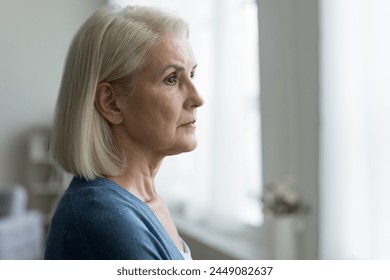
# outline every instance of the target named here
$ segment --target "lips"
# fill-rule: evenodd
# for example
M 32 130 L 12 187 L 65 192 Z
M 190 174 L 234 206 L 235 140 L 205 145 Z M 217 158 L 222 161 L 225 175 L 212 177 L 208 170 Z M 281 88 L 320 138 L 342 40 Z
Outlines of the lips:
M 194 126 L 196 121 L 196 119 L 185 123 L 182 125 L 180 126 Z

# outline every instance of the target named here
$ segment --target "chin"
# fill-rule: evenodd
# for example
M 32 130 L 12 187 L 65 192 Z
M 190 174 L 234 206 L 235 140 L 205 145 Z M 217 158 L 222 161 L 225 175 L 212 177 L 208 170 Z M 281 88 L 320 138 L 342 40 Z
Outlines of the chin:
M 176 155 L 178 154 L 190 152 L 194 150 L 197 146 L 197 142 L 196 140 L 194 141 L 189 141 L 180 145 L 176 146 L 176 148 L 171 150 L 166 154 L 171 155 Z
M 197 145 L 197 143 L 194 143 L 192 146 L 188 147 L 188 149 L 182 152 L 190 152 L 196 149 Z
M 197 146 L 198 142 L 197 143 L 197 138 L 195 137 L 191 137 L 191 139 L 187 141 L 186 141 L 184 149 L 183 153 L 184 152 L 190 152 L 194 150 Z

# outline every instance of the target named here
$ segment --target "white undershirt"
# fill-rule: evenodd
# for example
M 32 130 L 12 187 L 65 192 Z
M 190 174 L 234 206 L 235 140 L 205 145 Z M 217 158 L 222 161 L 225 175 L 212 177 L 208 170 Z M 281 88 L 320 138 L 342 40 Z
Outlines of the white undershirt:
M 185 261 L 186 260 L 192 260 L 191 253 L 190 249 L 184 240 L 182 240 L 183 247 L 184 251 L 180 251 L 180 252 L 182 255 Z

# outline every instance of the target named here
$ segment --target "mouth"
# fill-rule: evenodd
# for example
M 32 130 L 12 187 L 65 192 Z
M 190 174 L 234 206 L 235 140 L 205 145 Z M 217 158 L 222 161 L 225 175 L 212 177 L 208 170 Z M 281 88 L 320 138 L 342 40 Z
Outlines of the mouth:
M 195 122 L 196 124 L 196 120 L 196 119 L 189 122 L 185 123 L 182 125 L 180 126 L 185 127 L 191 127 L 195 128 L 196 127 Z

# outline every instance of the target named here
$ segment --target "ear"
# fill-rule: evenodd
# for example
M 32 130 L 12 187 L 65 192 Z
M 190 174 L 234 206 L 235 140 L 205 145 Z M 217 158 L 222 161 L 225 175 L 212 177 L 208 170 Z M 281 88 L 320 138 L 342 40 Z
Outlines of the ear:
M 118 102 L 120 102 L 119 98 L 118 93 L 114 92 L 113 87 L 108 83 L 105 82 L 97 84 L 95 99 L 94 103 L 96 108 L 103 118 L 104 118 L 110 123 L 116 125 L 122 123 L 123 119 L 122 113 L 119 106 Z

